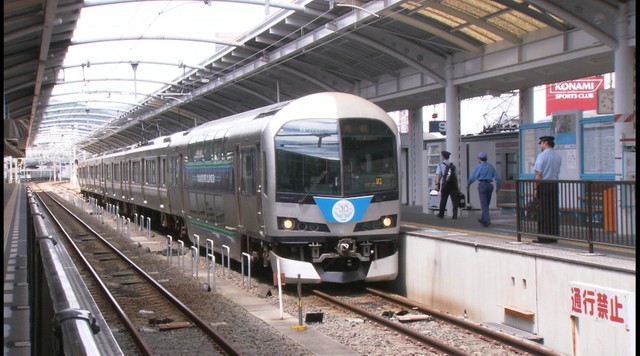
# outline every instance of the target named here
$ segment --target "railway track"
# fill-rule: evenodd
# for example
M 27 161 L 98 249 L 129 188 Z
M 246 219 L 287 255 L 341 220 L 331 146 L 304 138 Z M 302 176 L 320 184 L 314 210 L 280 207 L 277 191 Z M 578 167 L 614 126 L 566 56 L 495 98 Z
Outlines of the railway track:
M 490 356 L 532 354 L 538 355 L 557 354 L 542 345 L 512 336 L 469 321 L 463 318 L 440 313 L 425 306 L 397 295 L 387 293 L 370 288 L 364 288 L 364 283 L 354 286 L 329 287 L 321 286 L 323 292 L 316 293 L 305 287 L 303 299 L 295 301 L 299 298 L 292 289 L 293 285 L 285 286 L 283 303 L 279 303 L 275 295 L 267 298 L 275 305 L 284 306 L 285 311 L 291 315 L 303 315 L 299 307 L 304 300 L 304 310 L 307 314 L 315 312 L 324 312 L 324 321 L 317 323 L 310 322 L 308 327 L 315 328 L 359 354 L 386 354 L 388 349 L 397 355 L 420 355 L 443 354 L 455 355 L 480 354 Z M 218 272 L 218 277 L 237 284 L 241 281 L 244 288 L 244 277 L 235 268 L 231 274 Z M 365 312 L 362 317 L 352 310 L 336 304 L 331 304 L 320 296 L 327 293 L 347 306 L 355 306 Z M 254 275 L 252 284 L 255 290 L 272 288 L 272 276 L 263 280 Z M 165 271 L 160 269 L 149 272 L 162 281 Z M 88 219 L 96 228 L 100 228 L 100 218 L 92 217 Z M 407 320 L 413 316 L 417 316 L 415 320 Z M 372 322 L 385 326 L 374 326 Z M 119 237 L 112 240 L 126 240 Z M 152 329 L 158 326 L 145 326 Z M 409 330 L 406 334 L 404 328 Z M 239 333 L 234 329 L 233 333 Z M 126 249 L 131 247 L 120 247 Z
M 84 279 L 91 278 L 89 287 L 95 295 L 98 290 L 100 295 L 94 298 L 103 311 L 108 303 L 110 313 L 116 315 L 123 330 L 127 331 L 129 338 L 135 345 L 135 350 L 123 350 L 127 355 L 132 352 L 146 355 L 173 354 L 171 350 L 180 353 L 199 353 L 227 355 L 236 355 L 240 354 L 236 347 L 211 326 L 210 322 L 201 318 L 180 300 L 173 296 L 167 289 L 120 251 L 123 246 L 117 247 L 110 242 L 115 240 L 114 236 L 107 234 L 103 236 L 74 214 L 52 195 L 46 192 L 36 191 L 36 194 L 62 236 L 67 237 L 64 243 L 69 251 L 75 251 L 74 259 Z M 154 274 L 162 275 L 163 271 L 159 268 Z M 171 336 L 161 331 L 171 329 Z M 129 347 L 125 341 L 125 348 Z
M 325 306 L 319 304 L 311 298 L 307 298 L 306 305 L 316 310 L 325 309 L 335 313 L 335 308 L 341 308 L 364 320 L 372 321 L 380 326 L 380 338 L 385 338 L 390 332 L 397 333 L 412 340 L 427 352 L 436 354 L 459 355 L 517 355 L 524 354 L 547 355 L 558 355 L 554 351 L 536 343 L 511 336 L 477 324 L 439 312 L 403 297 L 367 287 L 362 293 L 342 293 L 333 291 L 328 293 L 315 289 L 311 291 L 312 295 L 329 304 Z

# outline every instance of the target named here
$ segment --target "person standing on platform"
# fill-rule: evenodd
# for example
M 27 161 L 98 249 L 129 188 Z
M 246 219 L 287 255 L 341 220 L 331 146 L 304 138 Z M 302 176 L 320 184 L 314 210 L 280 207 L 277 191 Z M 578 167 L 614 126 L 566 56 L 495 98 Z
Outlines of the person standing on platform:
M 478 180 L 478 191 L 480 199 L 482 215 L 477 221 L 483 226 L 488 227 L 491 223 L 489 208 L 494 187 L 492 183 L 494 179 L 496 183 L 496 194 L 499 192 L 501 181 L 499 174 L 491 164 L 487 162 L 487 154 L 484 152 L 479 152 L 478 157 L 480 163 L 475 166 L 467 182 L 467 188 L 476 180 Z
M 440 200 L 438 218 L 443 219 L 447 201 L 450 195 L 453 206 L 453 214 L 452 219 L 457 219 L 459 198 L 459 190 L 457 180 L 457 174 L 455 165 L 449 161 L 450 156 L 450 152 L 446 151 L 442 151 L 441 154 L 443 161 L 439 163 L 436 169 L 436 191 L 439 191 L 441 196 Z
M 541 136 L 538 143 L 542 152 L 537 157 L 534 165 L 535 179 L 541 181 L 534 186 L 534 196 L 539 200 L 538 225 L 538 233 L 542 235 L 558 236 L 559 232 L 559 195 L 558 182 L 562 161 L 560 156 L 554 149 L 556 139 L 552 136 Z M 556 243 L 557 239 L 542 237 L 538 236 L 537 240 L 532 241 L 538 243 Z

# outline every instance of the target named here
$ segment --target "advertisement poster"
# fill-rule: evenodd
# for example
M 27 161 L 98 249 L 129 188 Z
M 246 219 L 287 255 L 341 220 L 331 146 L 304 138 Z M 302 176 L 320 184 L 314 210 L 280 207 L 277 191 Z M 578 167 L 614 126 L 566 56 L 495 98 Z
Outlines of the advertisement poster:
M 581 110 L 585 111 L 592 110 L 596 110 L 598 105 L 598 90 L 604 88 L 604 76 L 593 76 L 587 78 L 550 84 L 546 85 L 546 115 L 548 116 L 557 111 L 574 110 Z

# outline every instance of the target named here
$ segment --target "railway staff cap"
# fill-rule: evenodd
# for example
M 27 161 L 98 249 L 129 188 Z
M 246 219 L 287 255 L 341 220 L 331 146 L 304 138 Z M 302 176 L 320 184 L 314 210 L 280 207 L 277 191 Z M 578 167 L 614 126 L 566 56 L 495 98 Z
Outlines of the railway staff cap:
M 554 136 L 543 136 L 539 138 L 539 143 L 544 141 L 545 142 L 549 142 L 553 143 L 555 139 Z
M 445 159 L 449 159 L 451 154 L 450 152 L 446 151 L 441 151 L 441 154 Z
M 485 152 L 481 151 L 480 153 L 479 151 L 478 158 L 482 160 L 486 160 L 487 158 L 487 154 Z

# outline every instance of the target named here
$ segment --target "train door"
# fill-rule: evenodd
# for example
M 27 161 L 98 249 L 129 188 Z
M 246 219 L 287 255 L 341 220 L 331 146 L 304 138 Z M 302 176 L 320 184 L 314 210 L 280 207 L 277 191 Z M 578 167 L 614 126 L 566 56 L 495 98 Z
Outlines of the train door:
M 175 215 L 182 216 L 185 204 L 183 198 L 182 172 L 182 164 L 183 158 L 182 154 L 168 157 L 167 174 L 167 192 L 168 206 L 167 210 L 170 214 Z
M 258 197 L 260 188 L 257 171 L 259 156 L 259 145 L 254 146 L 244 147 L 236 146 L 236 169 L 237 173 L 236 195 L 238 211 L 238 222 L 240 233 L 255 236 L 259 233 L 261 225 L 261 210 L 260 201 Z
M 166 174 L 167 168 L 166 169 L 167 161 L 166 156 L 157 157 L 157 164 L 156 162 L 157 168 L 157 195 L 159 198 L 159 202 L 160 210 L 165 211 L 165 206 L 168 204 L 167 199 Z

